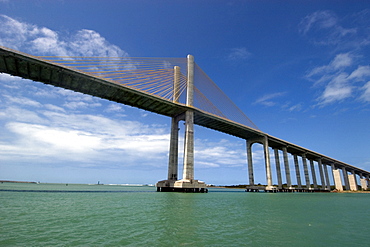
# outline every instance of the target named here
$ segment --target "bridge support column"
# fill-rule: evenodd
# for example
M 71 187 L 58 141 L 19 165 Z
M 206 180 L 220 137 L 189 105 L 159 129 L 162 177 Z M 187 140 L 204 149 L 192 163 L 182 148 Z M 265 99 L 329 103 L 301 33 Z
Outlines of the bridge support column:
M 310 162 L 311 172 L 313 181 L 314 189 L 316 190 L 318 189 L 317 184 L 316 174 L 314 164 L 314 162 L 311 158 Z
M 262 137 L 252 138 L 248 140 L 247 141 L 247 153 L 248 161 L 249 181 L 249 189 L 248 187 L 246 188 L 251 190 L 253 191 L 258 189 L 254 187 L 253 162 L 252 151 L 252 145 L 255 143 L 259 143 L 263 145 L 264 153 L 265 164 L 266 174 L 267 185 L 265 189 L 267 191 L 271 191 L 273 190 L 272 181 L 272 176 L 270 158 L 269 151 L 268 138 L 269 137 L 266 136 Z
M 168 180 L 172 181 L 176 181 L 178 178 L 178 123 L 178 119 L 174 118 L 172 118 L 171 126 L 170 145 L 169 155 L 168 174 Z
M 336 168 L 334 164 L 332 164 L 332 171 L 334 179 L 335 189 L 339 191 L 343 191 L 343 187 L 340 174 L 340 170 Z
M 324 190 L 325 190 L 326 186 L 326 184 L 323 170 L 323 166 L 321 158 L 320 158 L 317 160 L 319 169 L 321 184 L 321 189 Z
M 324 164 L 324 170 L 326 181 L 326 190 L 329 190 L 329 192 L 331 188 L 330 187 L 329 173 L 328 172 L 327 166 L 328 165 Z
M 349 181 L 348 175 L 347 171 L 345 167 L 342 167 L 343 178 L 345 186 L 345 190 L 350 190 Z
M 292 187 L 290 172 L 289 162 L 288 158 L 287 147 L 283 147 L 282 150 L 283 152 L 284 164 L 286 176 L 287 189 L 291 189 L 292 188 L 291 185 Z
M 248 170 L 249 182 L 249 186 L 254 186 L 254 180 L 253 165 L 252 148 L 253 142 L 247 140 L 246 142 L 247 152 Z
M 357 184 L 355 171 L 353 171 L 351 172 L 353 173 L 348 175 L 350 187 L 351 192 L 352 191 L 356 191 L 358 190 L 358 186 Z
M 362 190 L 367 190 L 368 188 L 366 177 L 365 179 L 362 174 L 360 174 L 360 178 Z
M 360 174 L 360 177 L 362 190 L 366 190 L 370 187 L 368 187 L 368 182 L 369 176 L 365 177 L 362 176 L 362 174 Z
M 170 143 L 169 156 L 168 173 L 168 177 L 167 179 L 173 183 L 174 181 L 178 180 L 178 133 L 179 129 L 178 124 L 180 120 L 184 120 L 184 114 L 172 118 L 171 125 Z
M 186 180 L 193 180 L 194 178 L 194 130 L 193 115 L 193 111 L 188 111 L 186 112 L 185 117 L 185 143 L 184 154 L 183 179 Z
M 184 114 L 174 117 L 172 117 L 171 122 L 170 146 L 169 151 L 168 174 L 167 180 L 163 180 L 156 183 L 157 188 L 163 188 L 159 190 L 166 191 L 174 191 L 173 188 L 174 188 L 174 184 L 178 179 L 178 133 L 179 129 L 178 124 L 180 120 L 184 120 Z
M 302 185 L 301 180 L 300 171 L 299 167 L 298 158 L 296 154 L 293 155 L 294 160 L 296 175 L 298 189 L 302 189 Z
M 269 151 L 268 138 L 266 135 L 263 139 L 264 153 L 265 163 L 266 171 L 266 175 L 267 185 L 266 190 L 270 191 L 271 190 L 273 189 L 272 182 L 272 175 L 270 159 Z
M 306 154 L 304 152 L 301 157 L 302 157 L 302 161 L 304 170 L 305 177 L 306 189 L 309 190 L 310 188 L 310 182 L 308 169 L 307 162 Z
M 274 148 L 275 160 L 277 175 L 278 185 L 278 189 L 282 189 L 282 182 L 281 169 L 280 165 L 279 150 L 276 148 Z

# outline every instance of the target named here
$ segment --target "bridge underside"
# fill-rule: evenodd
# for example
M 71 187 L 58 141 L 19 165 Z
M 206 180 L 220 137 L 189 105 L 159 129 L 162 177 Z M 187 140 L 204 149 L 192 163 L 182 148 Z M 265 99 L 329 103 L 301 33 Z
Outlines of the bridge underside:
M 100 79 L 87 74 L 86 74 L 56 65 L 48 63 L 37 58 L 27 57 L 17 53 L 10 54 L 0 49 L 0 72 L 4 72 L 14 76 L 18 76 L 23 78 L 41 82 L 55 86 L 98 97 L 112 101 L 140 108 L 163 115 L 170 116 L 176 115 L 185 111 L 181 107 L 167 100 L 162 100 L 157 97 L 152 97 L 149 95 L 133 89 L 128 88 L 116 83 L 109 81 Z
M 83 72 L 74 70 L 57 64 L 53 64 L 45 60 L 5 48 L 0 48 L 0 72 L 40 82 L 86 94 L 131 106 L 170 117 L 174 117 L 183 113 L 190 108 L 184 104 L 174 103 L 168 100 L 150 94 L 126 87 L 113 81 L 98 78 Z M 201 126 L 246 139 L 251 137 L 264 135 L 262 132 L 247 127 L 199 110 L 191 108 L 194 112 L 194 123 Z

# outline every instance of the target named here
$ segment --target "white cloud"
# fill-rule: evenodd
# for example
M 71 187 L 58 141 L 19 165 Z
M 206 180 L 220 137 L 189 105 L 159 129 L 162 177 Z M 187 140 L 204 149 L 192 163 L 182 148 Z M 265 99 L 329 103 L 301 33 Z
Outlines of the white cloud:
M 289 111 L 291 112 L 296 111 L 300 111 L 302 109 L 302 105 L 300 102 L 299 104 L 295 104 L 295 105 L 289 107 L 288 110 Z
M 46 121 L 41 117 L 36 113 L 36 112 L 20 108 L 17 106 L 9 106 L 4 109 L 0 109 L 0 119 L 4 119 L 6 121 L 12 120 L 13 121 L 17 121 L 31 123 L 43 123 Z
M 61 88 L 55 88 L 55 93 L 60 95 L 67 99 L 67 100 L 72 101 L 86 101 L 91 102 L 93 101 L 93 97 L 89 95 L 84 94 L 77 92 L 71 91 L 73 90 L 68 90 Z
M 306 34 L 315 27 L 321 29 L 325 29 L 330 28 L 336 25 L 337 23 L 337 18 L 332 12 L 328 11 L 317 11 L 307 16 L 301 21 L 300 26 L 300 31 Z
M 32 34 L 27 32 L 24 34 L 27 39 L 30 39 L 30 51 L 31 51 L 36 54 L 58 55 L 61 56 L 68 56 L 68 51 L 66 42 L 62 41 L 59 40 L 59 37 L 57 33 L 47 28 L 44 27 L 40 28 L 36 27 L 35 26 L 33 34 L 37 37 L 31 36 L 28 35 Z
M 52 104 L 45 104 L 44 107 L 48 110 L 59 112 L 66 112 L 63 108 Z
M 83 29 L 78 31 L 74 34 L 69 36 L 62 36 L 57 32 L 45 27 L 40 27 L 36 25 L 18 21 L 5 15 L 0 15 L 0 26 L 2 27 L 0 30 L 0 45 L 36 55 L 69 56 L 99 56 L 122 57 L 127 57 L 128 55 L 125 51 L 121 50 L 118 46 L 111 44 L 103 37 L 98 33 L 92 30 Z
M 243 60 L 248 59 L 251 55 L 251 54 L 245 47 L 241 47 L 239 48 L 235 48 L 231 49 L 229 56 L 228 54 L 228 59 L 233 60 Z
M 363 87 L 363 89 L 362 87 L 363 92 L 361 96 L 361 99 L 366 102 L 370 102 L 370 81 L 368 81 Z
M 34 100 L 24 97 L 17 97 L 8 95 L 4 95 L 2 96 L 8 99 L 6 100 L 10 103 L 14 103 L 20 105 L 36 107 L 40 107 L 41 105 L 40 103 Z
M 336 56 L 333 60 L 329 65 L 329 68 L 333 70 L 337 70 L 351 66 L 353 63 L 353 59 L 351 54 L 349 53 L 343 53 L 336 55 Z
M 364 10 L 341 19 L 333 11 L 317 11 L 305 17 L 299 24 L 299 31 L 303 36 L 316 45 L 326 45 L 334 49 L 348 52 L 342 52 L 338 54 L 326 65 L 317 66 L 309 71 L 305 78 L 314 82 L 313 86 L 321 89 L 320 97 L 317 97 L 318 105 L 323 106 L 334 103 L 341 102 L 346 99 L 350 99 L 367 101 L 367 85 L 363 84 L 370 79 L 370 66 L 359 64 L 357 60 L 362 57 L 360 53 L 362 48 L 370 44 L 369 32 L 368 31 L 370 10 Z
M 335 57 L 328 65 L 320 66 L 313 68 L 306 76 L 307 78 L 311 78 L 315 76 L 324 76 L 328 73 L 331 73 L 352 66 L 353 62 L 353 56 L 349 53 L 342 53 L 335 56 Z
M 267 94 L 257 99 L 254 103 L 255 104 L 260 104 L 266 106 L 272 106 L 276 105 L 276 102 L 271 100 L 284 96 L 287 93 L 285 92 L 279 92 L 277 93 Z
M 347 80 L 348 75 L 344 73 L 340 73 L 342 74 L 337 75 L 334 79 L 329 82 L 320 98 L 319 97 L 320 103 L 320 105 L 324 105 L 345 99 L 352 96 L 353 87 L 351 86 L 350 85 L 348 79 Z
M 331 11 L 317 11 L 307 16 L 300 22 L 299 27 L 299 31 L 304 35 L 310 39 L 313 43 L 323 45 L 336 45 L 343 42 L 347 42 L 354 35 L 359 31 L 355 28 L 346 28 L 341 25 L 340 21 L 336 15 Z
M 210 142 L 202 140 L 197 139 L 195 146 L 196 146 L 194 154 L 195 162 L 199 168 L 216 167 L 239 167 L 246 166 L 246 156 L 245 147 L 239 145 L 241 144 L 231 143 L 226 140 L 222 140 L 218 142 Z
M 342 101 L 352 97 L 364 100 L 367 97 L 359 95 L 359 92 L 362 85 L 359 86 L 355 85 L 370 79 L 370 66 L 366 66 L 358 65 L 356 69 L 354 69 L 355 61 L 354 56 L 350 53 L 340 53 L 334 57 L 334 59 L 327 65 L 315 67 L 309 72 L 307 73 L 306 78 L 314 82 L 314 87 L 323 87 L 322 94 L 317 98 L 319 106 L 324 106 L 336 102 Z
M 358 66 L 358 68 L 354 71 L 352 72 L 348 78 L 349 79 L 354 79 L 356 81 L 362 81 L 369 77 L 370 77 L 370 66 L 366 65 L 368 66 Z
M 9 17 L 4 15 L 0 15 L 0 24 L 2 28 L 0 30 L 1 37 L 0 40 L 0 45 L 4 46 L 11 45 L 11 48 L 15 49 L 19 49 L 24 43 L 27 39 L 24 34 L 28 32 L 28 33 L 32 33 L 33 26 L 32 25 L 28 25 L 17 21 Z
M 198 168 L 217 168 L 221 166 L 218 164 L 216 164 L 212 162 L 202 161 L 198 161 L 200 162 L 196 162 Z
M 117 57 L 128 56 L 128 54 L 120 49 L 118 46 L 113 45 L 108 42 L 98 33 L 92 30 L 83 29 L 77 32 L 77 33 L 67 45 L 72 49 L 73 53 L 82 56 L 88 56 L 111 57 Z
M 124 112 L 124 110 L 121 105 L 117 104 L 111 104 L 103 111 L 110 112 Z
M 94 136 L 87 132 L 82 131 L 59 128 L 55 128 L 43 125 L 30 124 L 24 123 L 12 122 L 7 124 L 7 128 L 14 133 L 23 136 L 23 138 L 27 138 L 28 142 L 32 142 L 36 145 L 48 146 L 48 150 L 57 150 L 54 153 L 58 152 L 63 153 L 66 151 L 69 153 L 75 153 L 88 152 L 95 148 L 99 147 L 101 143 L 101 138 Z
M 49 111 L 45 111 L 41 113 L 50 123 L 57 127 L 69 128 L 77 130 L 82 130 L 101 135 L 123 136 L 130 135 L 138 135 L 151 132 L 152 133 L 156 131 L 150 129 L 150 127 L 139 122 L 135 121 L 121 120 L 114 120 L 104 116 L 100 116 L 88 114 L 79 114 L 65 113 Z
M 41 161 L 47 159 L 78 161 L 84 163 L 100 164 L 100 162 L 118 161 L 125 156 L 124 164 L 128 166 L 136 165 L 139 160 L 143 160 L 143 154 L 145 154 L 144 160 L 153 160 L 160 159 L 165 156 L 168 151 L 169 135 L 167 133 L 161 134 L 155 134 L 162 131 L 156 131 L 151 127 L 146 126 L 141 123 L 132 121 L 124 121 L 112 120 L 106 117 L 82 114 L 68 114 L 52 112 L 45 112 L 37 117 L 42 120 L 37 124 L 33 122 L 18 122 L 13 111 L 12 121 L 5 124 L 5 129 L 15 136 L 10 143 L 2 144 L 1 159 L 11 158 L 15 153 L 20 157 L 31 157 L 38 156 Z M 158 166 L 155 162 L 153 165 Z
M 68 102 L 64 104 L 63 105 L 63 106 L 68 108 L 71 109 L 78 109 L 92 107 L 97 107 L 102 105 L 100 103 L 96 103 L 90 104 L 84 101 L 70 101 L 72 102 Z
M 20 79 L 20 77 L 13 76 L 5 73 L 0 73 L 0 78 L 1 82 L 3 80 L 9 82 L 14 82 L 14 81 L 18 82 Z

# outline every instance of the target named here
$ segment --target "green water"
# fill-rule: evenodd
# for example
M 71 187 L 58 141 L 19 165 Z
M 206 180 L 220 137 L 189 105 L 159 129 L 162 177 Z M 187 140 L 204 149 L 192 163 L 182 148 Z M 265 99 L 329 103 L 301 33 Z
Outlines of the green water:
M 96 185 L 20 184 L 0 183 L 0 246 L 369 246 L 370 242 L 367 234 L 370 226 L 370 194 L 300 193 L 284 194 L 246 193 L 242 190 L 222 189 L 211 189 L 209 194 L 192 194 L 155 192 L 155 187 L 139 187 Z

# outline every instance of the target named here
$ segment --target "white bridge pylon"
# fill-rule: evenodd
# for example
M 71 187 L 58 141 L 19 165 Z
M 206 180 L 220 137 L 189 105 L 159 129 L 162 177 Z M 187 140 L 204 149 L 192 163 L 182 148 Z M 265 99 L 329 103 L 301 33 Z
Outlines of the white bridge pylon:
M 168 172 L 168 176 L 167 180 L 159 181 L 156 185 L 158 191 L 170 192 L 170 191 L 193 192 L 208 192 L 205 182 L 194 179 L 194 113 L 192 109 L 188 109 L 186 112 L 172 118 L 169 157 Z M 189 108 L 193 107 L 194 95 L 194 57 L 191 55 L 187 55 L 187 85 L 186 104 Z M 180 120 L 185 120 L 185 142 L 184 153 L 183 176 L 182 180 L 178 180 L 178 124 Z M 174 66 L 174 88 L 173 101 L 177 103 L 178 96 L 176 92 L 179 86 L 180 70 L 179 66 Z

